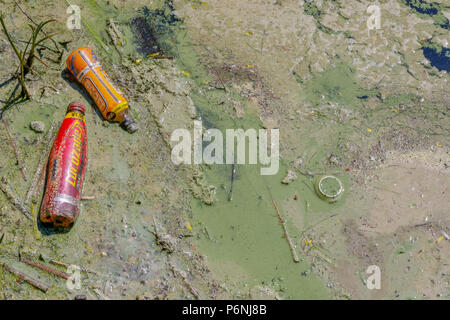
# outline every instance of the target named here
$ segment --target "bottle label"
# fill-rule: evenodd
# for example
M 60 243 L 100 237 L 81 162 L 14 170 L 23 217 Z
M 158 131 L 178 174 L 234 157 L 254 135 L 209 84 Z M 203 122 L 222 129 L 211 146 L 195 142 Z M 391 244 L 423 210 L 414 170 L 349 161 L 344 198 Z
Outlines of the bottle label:
M 125 100 L 125 102 L 120 103 L 111 111 L 114 112 L 115 114 L 119 114 L 122 111 L 128 108 L 128 104 Z
M 78 119 L 83 121 L 84 123 L 85 119 L 85 116 L 82 114 L 78 112 L 68 112 L 65 117 L 65 119 Z

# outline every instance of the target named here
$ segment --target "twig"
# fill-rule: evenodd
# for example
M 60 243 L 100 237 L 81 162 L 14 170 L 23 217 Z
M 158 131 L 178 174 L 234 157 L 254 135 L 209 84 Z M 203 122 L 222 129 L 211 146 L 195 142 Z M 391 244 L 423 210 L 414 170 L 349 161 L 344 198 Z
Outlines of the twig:
M 270 187 L 266 186 L 272 201 L 272 203 L 274 207 L 277 214 L 279 220 L 283 228 L 284 234 L 290 248 L 293 258 L 294 262 L 298 262 L 300 261 L 297 254 L 295 250 L 295 247 L 292 242 L 287 230 L 286 224 L 284 219 L 282 218 L 276 203 L 271 192 Z
M 194 287 L 192 285 L 187 278 L 184 273 L 183 273 L 175 268 L 171 261 L 168 258 L 168 262 L 171 269 L 174 275 L 180 277 L 188 288 L 192 295 L 194 295 L 199 301 L 201 298 L 201 297 L 198 292 L 198 290 Z
M 3 122 L 6 130 L 9 137 L 10 142 L 14 151 L 17 161 L 23 177 L 26 182 L 27 180 L 27 179 L 22 161 L 18 152 L 17 147 L 9 130 L 9 128 L 8 123 L 6 119 L 3 119 Z
M 110 300 L 110 298 L 109 298 L 103 294 L 102 294 L 100 290 L 96 288 L 91 289 L 102 299 L 105 300 Z
M 432 225 L 432 221 L 429 221 L 421 224 L 417 224 L 412 226 L 413 228 L 425 226 L 430 226 Z
M 210 241 L 213 241 L 213 239 L 210 234 L 206 226 L 205 225 L 203 229 L 205 233 Z
M 54 265 L 61 266 L 67 268 L 71 265 L 70 264 L 63 262 L 59 261 L 52 259 L 54 260 L 50 260 L 49 263 Z M 82 266 L 79 266 L 81 270 L 82 271 L 87 274 L 88 273 L 92 274 L 97 275 L 97 272 L 90 270 Z
M 401 195 L 401 193 L 394 191 L 384 187 L 381 187 L 373 185 L 373 188 L 384 191 L 386 191 L 399 195 Z
M 158 56 L 160 55 L 152 57 L 150 58 L 155 59 L 163 59 L 174 60 L 174 57 L 172 56 Z
M 42 172 L 45 172 L 45 166 L 48 159 L 48 150 L 52 144 L 52 140 L 53 132 L 55 128 L 56 121 L 52 121 L 52 122 L 44 140 L 45 145 L 44 150 L 40 155 L 37 166 L 36 170 L 31 183 L 25 199 L 25 204 L 28 205 L 33 195 L 33 191 L 35 190 L 36 186 L 40 180 L 41 175 L 42 177 Z
M 42 169 L 40 175 L 37 185 L 37 187 L 35 190 L 34 194 L 34 198 L 37 199 L 41 195 L 43 186 L 44 186 L 45 180 L 45 176 L 48 163 L 48 157 L 44 164 Z
M 37 280 L 34 279 L 23 273 L 4 263 L 2 265 L 5 269 L 21 279 L 27 282 L 45 293 L 49 288 L 47 285 L 43 284 Z
M 112 19 L 109 19 L 108 26 L 110 27 L 106 29 L 106 30 L 111 39 L 114 46 L 117 51 L 122 58 L 123 45 L 123 42 L 121 34 L 117 28 L 116 28 L 115 24 Z
M 264 41 L 266 33 L 266 29 L 264 29 L 263 34 L 261 41 L 260 53 L 262 54 L 263 53 Z
M 228 199 L 230 201 L 232 201 L 233 193 L 233 185 L 235 173 L 236 169 L 235 171 L 235 165 L 233 162 L 232 166 L 231 179 L 230 189 Z
M 81 196 L 81 200 L 93 200 L 97 198 L 94 196 Z
M 46 142 L 44 153 L 46 161 L 44 163 L 41 170 L 39 179 L 37 184 L 37 188 L 35 190 L 34 197 L 37 198 L 41 193 L 44 183 L 46 170 L 48 163 L 49 150 L 53 144 L 53 141 L 55 136 L 56 120 L 53 120 L 45 139 L 47 143 Z
M 29 219 L 32 220 L 32 216 L 22 203 L 13 195 L 8 186 L 5 178 L 3 176 L 0 182 L 0 188 L 6 196 L 9 201 L 21 212 Z
M 300 234 L 301 237 L 306 231 L 308 231 L 310 229 L 315 227 L 329 219 L 333 217 L 339 215 L 335 213 L 334 213 L 329 216 L 322 219 L 316 223 L 304 229 Z
M 46 157 L 46 155 L 45 153 L 41 153 L 40 156 L 36 170 L 31 183 L 25 199 L 25 203 L 27 206 L 30 202 L 33 192 L 41 174 L 41 172 L 43 168 Z
M 64 272 L 62 272 L 53 268 L 34 261 L 25 257 L 23 257 L 22 256 L 21 261 L 29 265 L 37 268 L 44 271 L 48 272 L 52 274 L 60 277 L 67 280 L 70 278 L 70 275 Z
M 49 65 L 38 56 L 39 55 L 34 54 L 34 57 L 44 65 L 47 67 L 49 67 Z

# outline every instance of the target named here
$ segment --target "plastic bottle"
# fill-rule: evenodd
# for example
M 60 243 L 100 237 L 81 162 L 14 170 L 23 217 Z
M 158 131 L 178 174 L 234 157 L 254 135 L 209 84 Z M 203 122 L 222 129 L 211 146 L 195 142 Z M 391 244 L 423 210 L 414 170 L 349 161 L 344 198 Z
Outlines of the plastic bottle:
M 84 113 L 86 112 L 83 103 L 73 102 L 69 104 L 65 118 L 62 123 L 52 147 L 48 162 L 47 181 L 43 200 L 40 211 L 40 221 L 45 224 L 50 224 L 54 227 L 70 228 L 76 220 L 80 210 L 80 203 L 85 172 L 87 164 L 87 136 Z
M 91 49 L 87 47 L 80 47 L 70 54 L 66 61 L 67 67 L 71 74 L 82 84 L 96 104 L 103 117 L 109 121 L 118 122 L 131 134 L 137 130 L 137 126 L 131 115 L 128 102 L 123 96 L 121 91 L 115 87 L 107 75 L 97 57 Z

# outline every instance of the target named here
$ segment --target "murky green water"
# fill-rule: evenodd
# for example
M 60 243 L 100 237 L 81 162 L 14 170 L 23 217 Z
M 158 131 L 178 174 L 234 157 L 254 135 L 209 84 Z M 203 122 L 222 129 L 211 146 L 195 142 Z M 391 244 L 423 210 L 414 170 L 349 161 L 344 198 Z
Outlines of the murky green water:
M 233 201 L 228 200 L 230 184 L 231 166 L 216 167 L 206 173 L 208 181 L 222 187 L 218 189 L 216 203 L 212 206 L 203 205 L 197 200 L 192 200 L 194 228 L 205 230 L 199 239 L 194 240 L 202 251 L 206 254 L 216 273 L 225 279 L 240 278 L 251 287 L 255 285 L 265 285 L 272 288 L 285 298 L 304 298 L 315 299 L 329 297 L 324 283 L 311 273 L 306 276 L 301 274 L 310 270 L 310 266 L 302 256 L 301 249 L 303 240 L 297 227 L 287 218 L 287 227 L 301 260 L 299 264 L 294 262 L 281 225 L 278 219 L 267 188 L 270 188 L 282 216 L 286 217 L 283 203 L 297 195 L 299 200 L 295 200 L 294 208 L 290 208 L 297 220 L 301 220 L 304 229 L 328 215 L 332 210 L 341 204 L 329 204 L 317 198 L 312 189 L 311 181 L 302 178 L 288 185 L 281 185 L 280 182 L 285 173 L 285 167 L 281 167 L 277 175 L 271 176 L 261 176 L 257 165 L 241 165 L 237 167 L 233 188 Z

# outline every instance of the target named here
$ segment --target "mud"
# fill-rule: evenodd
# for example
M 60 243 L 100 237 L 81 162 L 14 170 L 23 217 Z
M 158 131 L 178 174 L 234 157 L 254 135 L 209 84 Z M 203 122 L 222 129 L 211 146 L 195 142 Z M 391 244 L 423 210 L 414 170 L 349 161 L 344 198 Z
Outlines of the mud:
M 0 39 L 0 58 L 8 62 L 0 65 L 0 94 L 2 114 L 7 120 L 29 177 L 35 172 L 40 154 L 51 141 L 42 141 L 53 120 L 61 121 L 70 100 L 85 102 L 89 147 L 89 158 L 84 193 L 96 199 L 84 202 L 77 222 L 69 233 L 42 234 L 35 226 L 40 199 L 28 205 L 35 220 L 30 221 L 1 193 L 0 198 L 0 260 L 53 287 L 44 294 L 1 269 L 0 279 L 2 299 L 71 299 L 83 293 L 89 299 L 257 298 L 286 299 L 354 298 L 449 299 L 449 244 L 441 232 L 450 233 L 448 189 L 449 175 L 448 70 L 421 49 L 426 38 L 444 48 L 437 55 L 449 51 L 445 28 L 435 20 L 446 9 L 416 14 L 403 1 L 391 0 L 382 2 L 383 30 L 367 32 L 365 13 L 370 1 L 317 1 L 313 6 L 307 1 L 154 1 L 150 4 L 139 0 L 101 2 L 92 0 L 79 3 L 83 17 L 95 34 L 83 24 L 81 30 L 66 29 L 66 1 L 20 2 L 24 9 L 38 21 L 52 17 L 58 21 L 47 32 L 59 32 L 56 39 L 67 47 L 59 64 L 53 51 L 44 47 L 38 52 L 49 68 L 35 61 L 36 72 L 26 78 L 33 99 L 5 107 L 8 97 L 17 95 L 16 80 L 9 80 L 18 64 L 2 32 Z M 177 128 L 193 129 L 193 119 L 201 119 L 205 128 L 280 128 L 281 167 L 275 176 L 261 176 L 257 165 L 235 165 L 232 198 L 229 202 L 232 165 L 174 165 L 170 160 L 170 134 Z M 141 130 L 132 136 L 117 126 L 103 121 L 92 101 L 79 86 L 66 80 L 63 72 L 66 55 L 79 46 L 92 46 L 116 84 L 124 90 Z M 19 253 L 47 264 L 51 258 L 91 269 L 97 274 L 82 273 L 80 290 L 68 290 L 65 282 L 18 262 Z M 17 198 L 24 199 L 30 185 L 22 177 L 4 127 L 0 125 L 0 172 Z M 343 181 L 345 193 L 337 203 L 329 203 L 317 197 L 314 188 L 315 177 L 329 173 Z M 4 1 L 5 21 L 14 38 L 26 40 L 28 20 L 12 1 Z M 301 261 L 295 264 L 266 187 L 270 188 Z M 366 268 L 371 265 L 379 265 L 382 275 L 381 290 L 368 290 Z M 37 133 L 28 128 L 33 120 L 44 123 L 45 133 Z M 281 183 L 290 171 L 298 177 Z M 157 55 L 175 58 L 154 59 Z

